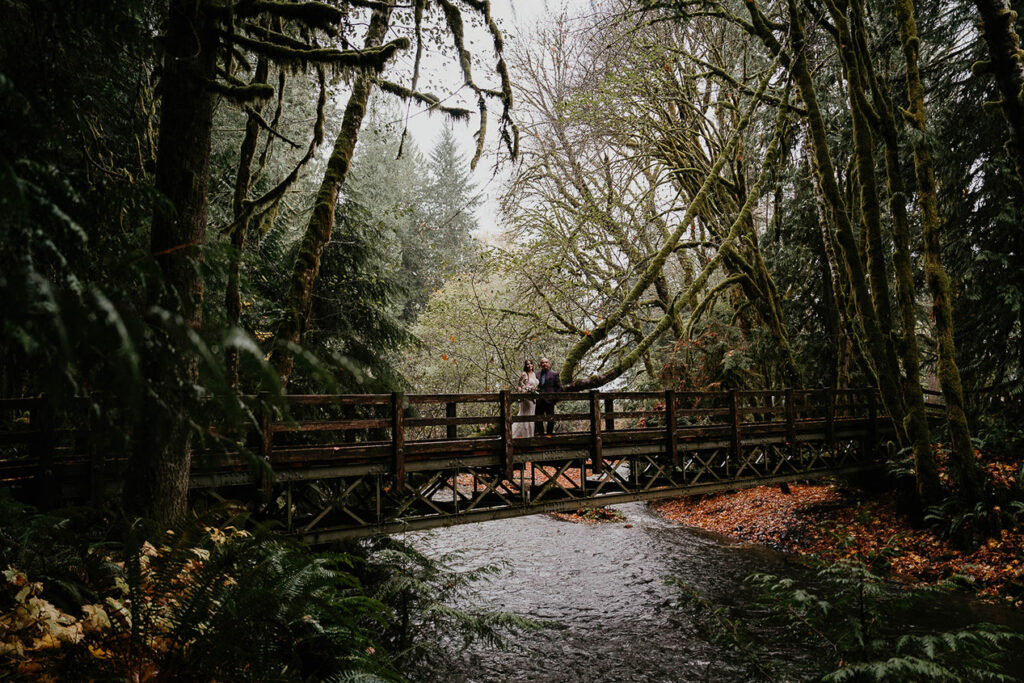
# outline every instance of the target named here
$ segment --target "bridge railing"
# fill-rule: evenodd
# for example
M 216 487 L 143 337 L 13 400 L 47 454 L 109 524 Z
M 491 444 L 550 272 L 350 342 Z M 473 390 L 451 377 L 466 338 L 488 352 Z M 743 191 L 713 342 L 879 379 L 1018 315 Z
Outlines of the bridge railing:
M 782 431 L 790 444 L 824 435 L 825 442 L 835 441 L 837 429 L 856 421 L 876 436 L 881 422 L 876 391 L 869 389 L 777 390 L 761 391 L 568 392 L 544 396 L 558 402 L 555 416 L 518 415 L 519 402 L 538 396 L 508 392 L 465 394 L 399 394 L 292 395 L 284 397 L 285 411 L 274 413 L 273 402 L 251 397 L 259 415 L 259 427 L 247 436 L 247 449 L 271 465 L 263 469 L 263 487 L 270 487 L 273 473 L 316 467 L 359 467 L 393 475 L 397 483 L 403 483 L 408 470 L 436 469 L 440 460 L 484 466 L 494 462 L 506 477 L 523 464 L 525 454 L 556 458 L 560 449 L 590 452 L 596 470 L 603 466 L 605 448 L 620 448 L 635 444 L 663 443 L 672 457 L 694 444 L 721 443 L 734 453 L 761 437 L 776 439 Z M 104 490 L 104 453 L 97 447 L 75 448 L 70 430 L 61 429 L 41 399 L 0 399 L 0 482 L 21 482 L 35 488 L 41 501 L 52 500 L 55 483 L 86 487 L 94 498 Z M 241 452 L 194 459 L 198 469 L 240 472 L 249 468 Z M 557 438 L 550 440 L 540 434 L 523 438 L 512 437 L 514 424 L 555 421 Z
M 276 469 L 328 462 L 359 464 L 375 463 L 387 467 L 401 484 L 410 463 L 442 456 L 460 460 L 498 455 L 507 476 L 515 466 L 514 454 L 556 448 L 542 433 L 544 423 L 556 422 L 558 446 L 590 448 L 596 468 L 601 468 L 603 446 L 608 442 L 625 443 L 638 438 L 662 437 L 673 454 L 681 441 L 715 438 L 727 441 L 734 452 L 744 439 L 784 424 L 788 442 L 795 442 L 808 432 L 824 433 L 826 443 L 834 442 L 837 426 L 857 419 L 878 435 L 878 400 L 875 390 L 851 389 L 791 390 L 762 391 L 568 392 L 544 395 L 544 399 L 558 402 L 555 415 L 518 415 L 519 402 L 536 399 L 538 395 L 507 392 L 472 394 L 423 394 L 287 396 L 291 417 L 265 423 L 260 452 Z M 540 425 L 533 437 L 513 437 L 513 426 L 524 422 Z M 322 414 L 312 419 L 301 414 L 312 407 Z M 335 411 L 325 418 L 324 409 Z

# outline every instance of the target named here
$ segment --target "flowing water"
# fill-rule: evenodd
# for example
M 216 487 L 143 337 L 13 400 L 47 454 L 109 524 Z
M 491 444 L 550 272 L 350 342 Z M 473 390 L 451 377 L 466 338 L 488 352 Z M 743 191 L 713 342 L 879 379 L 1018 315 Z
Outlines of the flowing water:
M 814 573 L 785 555 L 750 544 L 736 542 L 661 519 L 640 502 L 616 507 L 626 516 L 625 523 L 575 524 L 540 515 L 406 534 L 405 539 L 435 559 L 458 550 L 460 569 L 504 563 L 506 571 L 500 578 L 479 586 L 481 599 L 496 608 L 553 624 L 515 638 L 518 646 L 505 652 L 479 643 L 457 654 L 448 671 L 431 673 L 426 679 L 472 682 L 525 681 L 745 681 L 752 676 L 739 656 L 723 644 L 712 643 L 698 613 L 707 609 L 691 603 L 680 604 L 680 588 L 665 581 L 672 576 L 695 588 L 715 605 L 728 606 L 741 616 L 753 617 L 752 591 L 742 580 L 751 573 L 762 572 L 811 581 Z M 943 620 L 946 629 L 977 621 L 1007 623 L 1024 632 L 1024 617 L 1018 613 L 954 598 L 945 600 L 931 613 L 913 617 L 920 626 Z M 762 627 L 759 645 L 777 661 L 790 662 L 789 678 L 811 663 L 812 653 L 804 652 L 784 630 Z

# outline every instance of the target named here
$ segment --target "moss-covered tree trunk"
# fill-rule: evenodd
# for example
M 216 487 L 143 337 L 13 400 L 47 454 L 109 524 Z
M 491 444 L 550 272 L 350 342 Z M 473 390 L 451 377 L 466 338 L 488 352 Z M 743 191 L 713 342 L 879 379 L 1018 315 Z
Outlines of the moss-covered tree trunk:
M 846 76 L 848 104 L 851 115 L 851 130 L 854 147 L 853 164 L 855 168 L 860 212 L 861 234 L 865 247 L 867 270 L 875 313 L 883 338 L 886 364 L 877 371 L 898 371 L 899 366 L 893 341 L 895 326 L 892 309 L 886 253 L 882 238 L 881 213 L 875 168 L 874 148 L 875 142 L 869 119 L 874 114 L 867 100 L 865 79 L 856 50 L 856 39 L 853 34 L 857 27 L 846 20 L 846 2 L 829 3 L 828 7 L 838 34 L 837 45 Z M 850 204 L 855 204 L 851 195 Z
M 989 49 L 990 58 L 989 62 L 976 65 L 975 71 L 990 71 L 994 76 L 1002 97 L 1000 105 L 1009 127 L 1009 137 L 1007 148 L 1015 164 L 1019 181 L 1024 189 L 1024 53 L 1020 50 L 1019 38 L 1015 27 L 1016 13 L 1011 10 L 1006 0 L 974 0 L 981 17 L 982 32 Z
M 186 325 L 200 327 L 204 286 L 197 265 L 206 230 L 211 135 L 215 97 L 207 85 L 216 75 L 218 36 L 216 22 L 207 3 L 190 0 L 170 0 L 166 34 L 162 84 L 163 91 L 156 170 L 156 187 L 163 196 L 154 212 L 150 247 L 163 276 L 163 290 L 153 294 L 154 303 L 178 314 Z M 154 394 L 147 393 L 134 434 L 133 452 L 126 477 L 124 497 L 128 511 L 166 523 L 183 515 L 186 509 L 190 458 L 190 433 L 188 412 L 198 373 L 197 362 L 187 347 L 180 349 L 163 343 L 154 345 L 143 367 Z
M 951 457 L 952 472 L 962 504 L 970 505 L 982 499 L 983 483 L 980 470 L 975 460 L 964 405 L 963 391 L 958 367 L 956 363 L 949 277 L 942 265 L 935 179 L 927 128 L 924 92 L 918 65 L 919 39 L 916 31 L 913 0 L 894 0 L 907 69 L 906 74 L 909 110 L 903 113 L 918 134 L 913 137 L 914 159 L 923 234 L 925 261 L 925 279 L 933 300 L 932 308 L 937 340 L 939 381 L 947 405 L 947 418 L 952 442 Z
M 276 333 L 271 360 L 281 379 L 282 386 L 286 387 L 294 366 L 294 357 L 287 347 L 300 342 L 309 320 L 314 286 L 319 270 L 322 253 L 331 238 L 338 198 L 347 176 L 370 95 L 374 85 L 375 74 L 367 67 L 356 76 L 345 110 L 341 127 L 315 200 L 314 208 L 297 253 L 283 307 L 285 314 Z M 381 46 L 390 22 L 391 6 L 384 6 L 373 11 L 365 36 L 364 47 L 376 47 Z
M 898 308 L 902 331 L 899 346 L 900 355 L 903 363 L 903 394 L 907 409 L 905 424 L 912 448 L 916 477 L 916 489 L 919 502 L 923 506 L 935 504 L 941 498 L 941 488 L 936 461 L 931 446 L 920 374 L 920 356 L 917 338 L 916 296 L 910 246 L 911 240 L 909 219 L 906 207 L 906 190 L 899 157 L 898 132 L 892 105 L 873 68 L 863 23 L 864 6 L 861 0 L 854 0 L 852 25 L 857 59 L 871 92 L 876 116 L 875 125 L 883 142 L 888 192 L 888 203 L 892 220 L 893 259 Z
M 231 243 L 234 251 L 231 256 L 225 300 L 227 319 L 229 326 L 239 326 L 241 309 L 240 284 L 240 266 L 250 221 L 245 209 L 244 202 L 248 199 L 252 177 L 252 169 L 260 134 L 260 126 L 257 118 L 263 106 L 248 114 L 243 140 L 240 146 L 240 152 L 232 205 L 235 224 L 231 237 Z M 238 385 L 238 351 L 237 346 L 231 345 L 225 351 L 226 370 L 233 387 Z M 252 83 L 267 84 L 269 73 L 269 62 L 265 57 L 259 56 Z
M 820 190 L 829 212 L 829 222 L 836 227 L 836 237 L 843 259 L 848 287 L 865 339 L 865 344 L 874 369 L 884 406 L 895 424 L 899 440 L 903 443 L 907 441 L 903 425 L 903 403 L 897 381 L 898 369 L 890 367 L 890 355 L 887 351 L 886 335 L 891 331 L 881 329 L 868 285 L 855 234 L 843 195 L 836 179 L 835 169 L 829 149 L 826 125 L 822 114 L 807 57 L 803 23 L 795 0 L 789 0 L 791 57 L 773 34 L 767 20 L 754 2 L 747 2 L 747 7 L 751 17 L 751 28 L 773 55 L 780 56 L 789 67 L 804 102 L 813 159 Z

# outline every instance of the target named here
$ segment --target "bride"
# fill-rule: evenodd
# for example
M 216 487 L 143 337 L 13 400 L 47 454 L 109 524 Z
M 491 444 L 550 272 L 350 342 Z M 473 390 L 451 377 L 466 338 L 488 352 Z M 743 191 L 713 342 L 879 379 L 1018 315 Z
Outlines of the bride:
M 536 393 L 538 382 L 532 361 L 526 359 L 518 386 L 518 391 L 522 393 Z M 520 423 L 513 423 L 511 432 L 513 438 L 524 438 L 534 436 L 535 422 L 522 422 Z M 520 401 L 518 416 L 535 416 L 536 401 L 530 399 Z

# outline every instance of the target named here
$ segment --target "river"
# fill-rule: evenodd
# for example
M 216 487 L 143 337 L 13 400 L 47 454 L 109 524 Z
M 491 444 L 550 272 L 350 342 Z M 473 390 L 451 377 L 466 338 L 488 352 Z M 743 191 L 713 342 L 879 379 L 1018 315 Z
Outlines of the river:
M 765 572 L 813 582 L 813 573 L 787 555 L 678 525 L 653 514 L 643 502 L 616 506 L 626 516 L 624 523 L 575 524 L 540 515 L 406 534 L 404 538 L 432 558 L 459 551 L 458 567 L 467 568 L 503 563 L 507 571 L 499 578 L 479 586 L 481 599 L 496 608 L 555 624 L 517 637 L 517 647 L 504 652 L 479 643 L 456 655 L 448 671 L 431 673 L 426 679 L 462 682 L 535 681 L 595 682 L 646 681 L 746 681 L 752 678 L 741 657 L 724 645 L 713 643 L 698 611 L 708 611 L 691 603 L 681 604 L 679 587 L 666 583 L 666 577 L 676 577 L 700 592 L 714 605 L 728 606 L 741 617 L 753 617 L 752 590 L 742 580 L 753 572 Z M 953 596 L 920 620 L 931 622 L 940 617 L 952 627 L 973 621 L 1008 623 L 1024 632 L 1024 616 L 1011 610 L 990 607 Z M 758 645 L 775 660 L 787 663 L 788 675 L 779 672 L 782 678 L 799 678 L 811 655 L 801 649 L 792 636 L 779 628 L 761 627 Z

